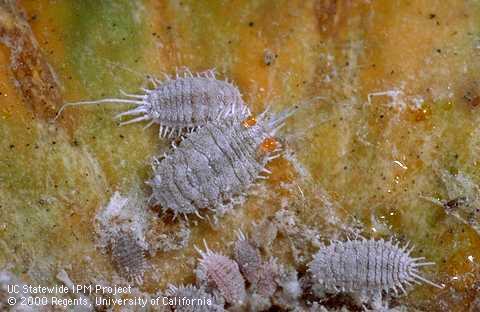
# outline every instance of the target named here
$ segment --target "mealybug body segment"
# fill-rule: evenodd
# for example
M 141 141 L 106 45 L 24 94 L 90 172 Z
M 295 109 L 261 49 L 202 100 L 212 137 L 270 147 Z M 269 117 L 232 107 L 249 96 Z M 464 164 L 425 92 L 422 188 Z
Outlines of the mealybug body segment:
M 230 82 L 216 79 L 214 71 L 210 71 L 194 75 L 188 70 L 182 78 L 177 75 L 176 79 L 168 78 L 162 82 L 156 79 L 149 80 L 154 84 L 154 89 L 143 89 L 144 93 L 139 95 L 121 92 L 127 98 L 111 98 L 93 101 L 85 101 L 65 104 L 58 113 L 56 119 L 65 108 L 69 106 L 100 104 L 102 103 L 131 104 L 137 106 L 130 110 L 117 114 L 114 118 L 121 118 L 125 116 L 138 116 L 119 124 L 123 125 L 143 121 L 150 121 L 147 127 L 154 123 L 161 125 L 159 133 L 161 137 L 169 137 L 180 134 L 182 130 L 196 128 L 216 120 L 234 118 L 242 119 L 249 115 L 250 111 L 245 104 L 237 87 Z
M 238 304 L 240 305 L 244 303 L 246 298 L 246 291 L 245 282 L 239 270 L 238 264 L 234 261 L 227 257 L 213 252 L 206 247 L 206 252 L 196 249 L 200 253 L 201 257 L 197 271 L 197 276 L 208 285 L 212 285 L 219 290 L 225 301 L 231 304 Z
M 283 121 L 292 112 L 288 111 L 275 117 L 262 113 L 257 120 L 251 116 L 243 121 L 231 121 L 219 123 L 210 123 L 187 136 L 172 153 L 159 162 L 154 168 L 154 178 L 147 182 L 153 189 L 152 199 L 165 210 L 170 210 L 176 214 L 199 214 L 199 210 L 208 208 L 217 212 L 223 212 L 258 179 L 266 177 L 259 175 L 263 172 L 271 173 L 264 167 L 269 161 L 279 156 L 279 144 L 273 137 L 277 129 L 283 125 Z
M 418 271 L 418 267 L 435 264 L 431 262 L 419 262 L 425 258 L 411 258 L 410 254 L 413 248 L 407 250 L 408 245 L 402 248 L 390 241 L 372 239 L 341 242 L 334 242 L 328 246 L 320 249 L 309 264 L 309 270 L 313 277 L 315 282 L 320 284 L 325 289 L 331 291 L 342 291 L 351 292 L 392 290 L 397 294 L 397 287 L 406 293 L 403 285 L 409 285 L 413 282 L 417 283 L 424 282 L 436 287 L 443 288 L 420 276 Z

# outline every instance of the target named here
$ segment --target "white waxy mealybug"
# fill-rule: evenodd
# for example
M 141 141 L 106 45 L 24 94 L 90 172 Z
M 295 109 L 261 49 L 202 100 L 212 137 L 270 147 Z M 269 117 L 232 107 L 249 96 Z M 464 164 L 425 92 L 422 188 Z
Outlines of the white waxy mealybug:
M 250 115 L 250 111 L 245 104 L 237 87 L 230 82 L 216 79 L 214 71 L 211 70 L 193 75 L 188 69 L 183 77 L 176 75 L 176 79 L 172 79 L 167 76 L 166 80 L 160 81 L 154 78 L 150 80 L 154 86 L 154 89 L 142 89 L 145 93 L 140 95 L 121 92 L 126 98 L 110 98 L 92 101 L 84 101 L 64 104 L 57 114 L 56 119 L 67 106 L 92 105 L 105 103 L 120 104 L 134 104 L 136 108 L 117 114 L 114 118 L 121 118 L 125 116 L 139 116 L 121 123 L 120 126 L 143 121 L 150 121 L 146 127 L 155 123 L 160 125 L 159 137 L 169 137 L 180 134 L 184 129 L 193 129 L 219 119 L 242 119 Z
M 238 264 L 231 259 L 223 255 L 210 251 L 205 242 L 205 251 L 202 251 L 196 247 L 195 248 L 200 254 L 199 265 L 197 268 L 197 276 L 201 282 L 218 289 L 226 302 L 236 305 L 240 305 L 244 303 L 246 298 L 246 291 L 245 282 L 239 270 Z
M 351 292 L 392 290 L 397 294 L 397 287 L 406 293 L 404 285 L 409 285 L 413 282 L 418 283 L 423 282 L 442 289 L 442 287 L 420 276 L 418 268 L 422 266 L 435 265 L 431 262 L 421 262 L 425 257 L 415 258 L 410 257 L 413 248 L 408 249 L 408 244 L 400 249 L 398 243 L 394 244 L 390 241 L 367 239 L 342 242 L 332 242 L 329 246 L 321 248 L 315 255 L 313 260 L 309 264 L 309 271 L 313 277 L 314 281 L 328 291 L 342 291 Z
M 271 173 L 265 167 L 268 162 L 275 158 L 279 157 L 280 145 L 274 138 L 276 131 L 282 126 L 285 119 L 292 114 L 294 110 L 288 110 L 276 115 L 270 115 L 266 111 L 257 118 L 249 117 L 242 121 L 232 120 L 219 123 L 210 123 L 184 138 L 172 153 L 157 163 L 154 167 L 154 178 L 146 183 L 152 187 L 153 192 L 152 197 L 156 205 L 160 205 L 164 211 L 171 210 L 175 216 L 179 214 L 185 215 L 195 213 L 200 217 L 199 210 L 207 208 L 217 212 L 224 212 L 234 204 L 257 179 L 266 179 L 261 173 Z
M 252 284 L 256 283 L 258 279 L 258 272 L 261 266 L 262 262 L 258 249 L 253 246 L 242 232 L 238 230 L 237 235 L 237 240 L 234 245 L 234 257 L 235 261 L 239 264 L 240 269 L 244 277 Z
M 223 304 L 218 303 L 215 297 L 208 293 L 202 288 L 198 288 L 194 286 L 190 285 L 185 286 L 181 285 L 179 287 L 169 284 L 165 294 L 169 298 L 168 305 L 172 307 L 174 311 L 179 312 L 224 312 Z

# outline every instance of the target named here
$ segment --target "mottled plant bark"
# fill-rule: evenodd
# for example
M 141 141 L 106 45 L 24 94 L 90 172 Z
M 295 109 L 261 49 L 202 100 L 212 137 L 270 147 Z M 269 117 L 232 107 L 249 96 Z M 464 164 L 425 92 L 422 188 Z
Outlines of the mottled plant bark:
M 58 108 L 62 106 L 62 99 L 60 87 L 54 72 L 40 48 L 28 23 L 24 14 L 14 1 L 8 0 L 2 0 L 0 3 L 0 42 L 7 46 L 10 50 L 10 67 L 15 80 L 15 84 L 25 103 L 33 112 L 36 117 L 46 119 L 53 117 Z

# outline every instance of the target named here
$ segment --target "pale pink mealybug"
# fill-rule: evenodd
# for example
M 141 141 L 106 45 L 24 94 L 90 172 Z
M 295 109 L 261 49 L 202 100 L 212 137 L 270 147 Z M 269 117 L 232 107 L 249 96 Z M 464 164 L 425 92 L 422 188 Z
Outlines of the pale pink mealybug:
M 160 205 L 164 211 L 171 210 L 175 216 L 179 214 L 187 215 L 193 213 L 200 217 L 199 211 L 203 209 L 209 209 L 221 214 L 226 211 L 238 201 L 255 181 L 259 179 L 267 179 L 261 173 L 272 173 L 264 167 L 268 162 L 280 156 L 280 144 L 274 137 L 277 130 L 282 127 L 286 118 L 292 114 L 294 110 L 290 109 L 273 116 L 266 111 L 257 118 L 249 117 L 242 121 L 234 120 L 208 123 L 182 140 L 172 153 L 154 164 L 154 178 L 147 182 L 153 189 L 152 198 L 155 204 Z
M 434 262 L 421 262 L 425 257 L 415 258 L 410 257 L 413 247 L 408 250 L 408 244 L 400 249 L 398 242 L 394 245 L 391 241 L 363 239 L 359 240 L 340 242 L 332 242 L 329 246 L 320 248 L 308 266 L 315 282 L 328 291 L 360 292 L 365 291 L 387 291 L 392 290 L 397 294 L 397 287 L 406 293 L 404 285 L 409 285 L 413 282 L 418 283 L 423 282 L 442 289 L 442 287 L 420 276 L 417 268 L 423 266 L 434 265 Z
M 210 251 L 205 242 L 205 251 L 202 251 L 196 247 L 195 248 L 200 254 L 199 265 L 197 268 L 197 276 L 201 282 L 218 289 L 226 302 L 236 305 L 240 305 L 244 303 L 246 298 L 246 291 L 245 282 L 239 270 L 238 264 L 231 259 L 223 255 Z
M 57 114 L 56 119 L 67 106 L 90 105 L 106 103 L 125 104 L 133 104 L 137 106 L 130 110 L 117 114 L 114 118 L 121 118 L 125 116 L 140 116 L 120 123 L 120 126 L 142 121 L 150 121 L 146 127 L 155 123 L 160 125 L 159 137 L 169 137 L 180 134 L 184 129 L 194 129 L 216 120 L 234 118 L 242 119 L 251 114 L 244 101 L 238 88 L 230 82 L 216 79 L 214 69 L 202 73 L 192 74 L 188 69 L 183 76 L 176 75 L 175 80 L 168 77 L 163 81 L 154 78 L 150 79 L 155 89 L 143 89 L 144 94 L 130 94 L 120 91 L 126 98 L 110 98 L 98 100 L 68 103 L 62 106 Z

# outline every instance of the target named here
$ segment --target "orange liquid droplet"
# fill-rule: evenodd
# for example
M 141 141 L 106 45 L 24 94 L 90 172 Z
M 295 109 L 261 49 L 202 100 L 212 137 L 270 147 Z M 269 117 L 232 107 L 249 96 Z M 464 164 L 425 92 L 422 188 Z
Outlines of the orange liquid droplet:
M 251 116 L 253 117 L 249 117 L 242 122 L 244 123 L 242 123 L 245 128 L 249 128 L 255 125 L 256 125 L 257 121 L 256 121 L 255 117 Z
M 260 145 L 260 149 L 265 153 L 270 153 L 274 151 L 278 146 L 278 141 L 273 138 L 266 138 Z

